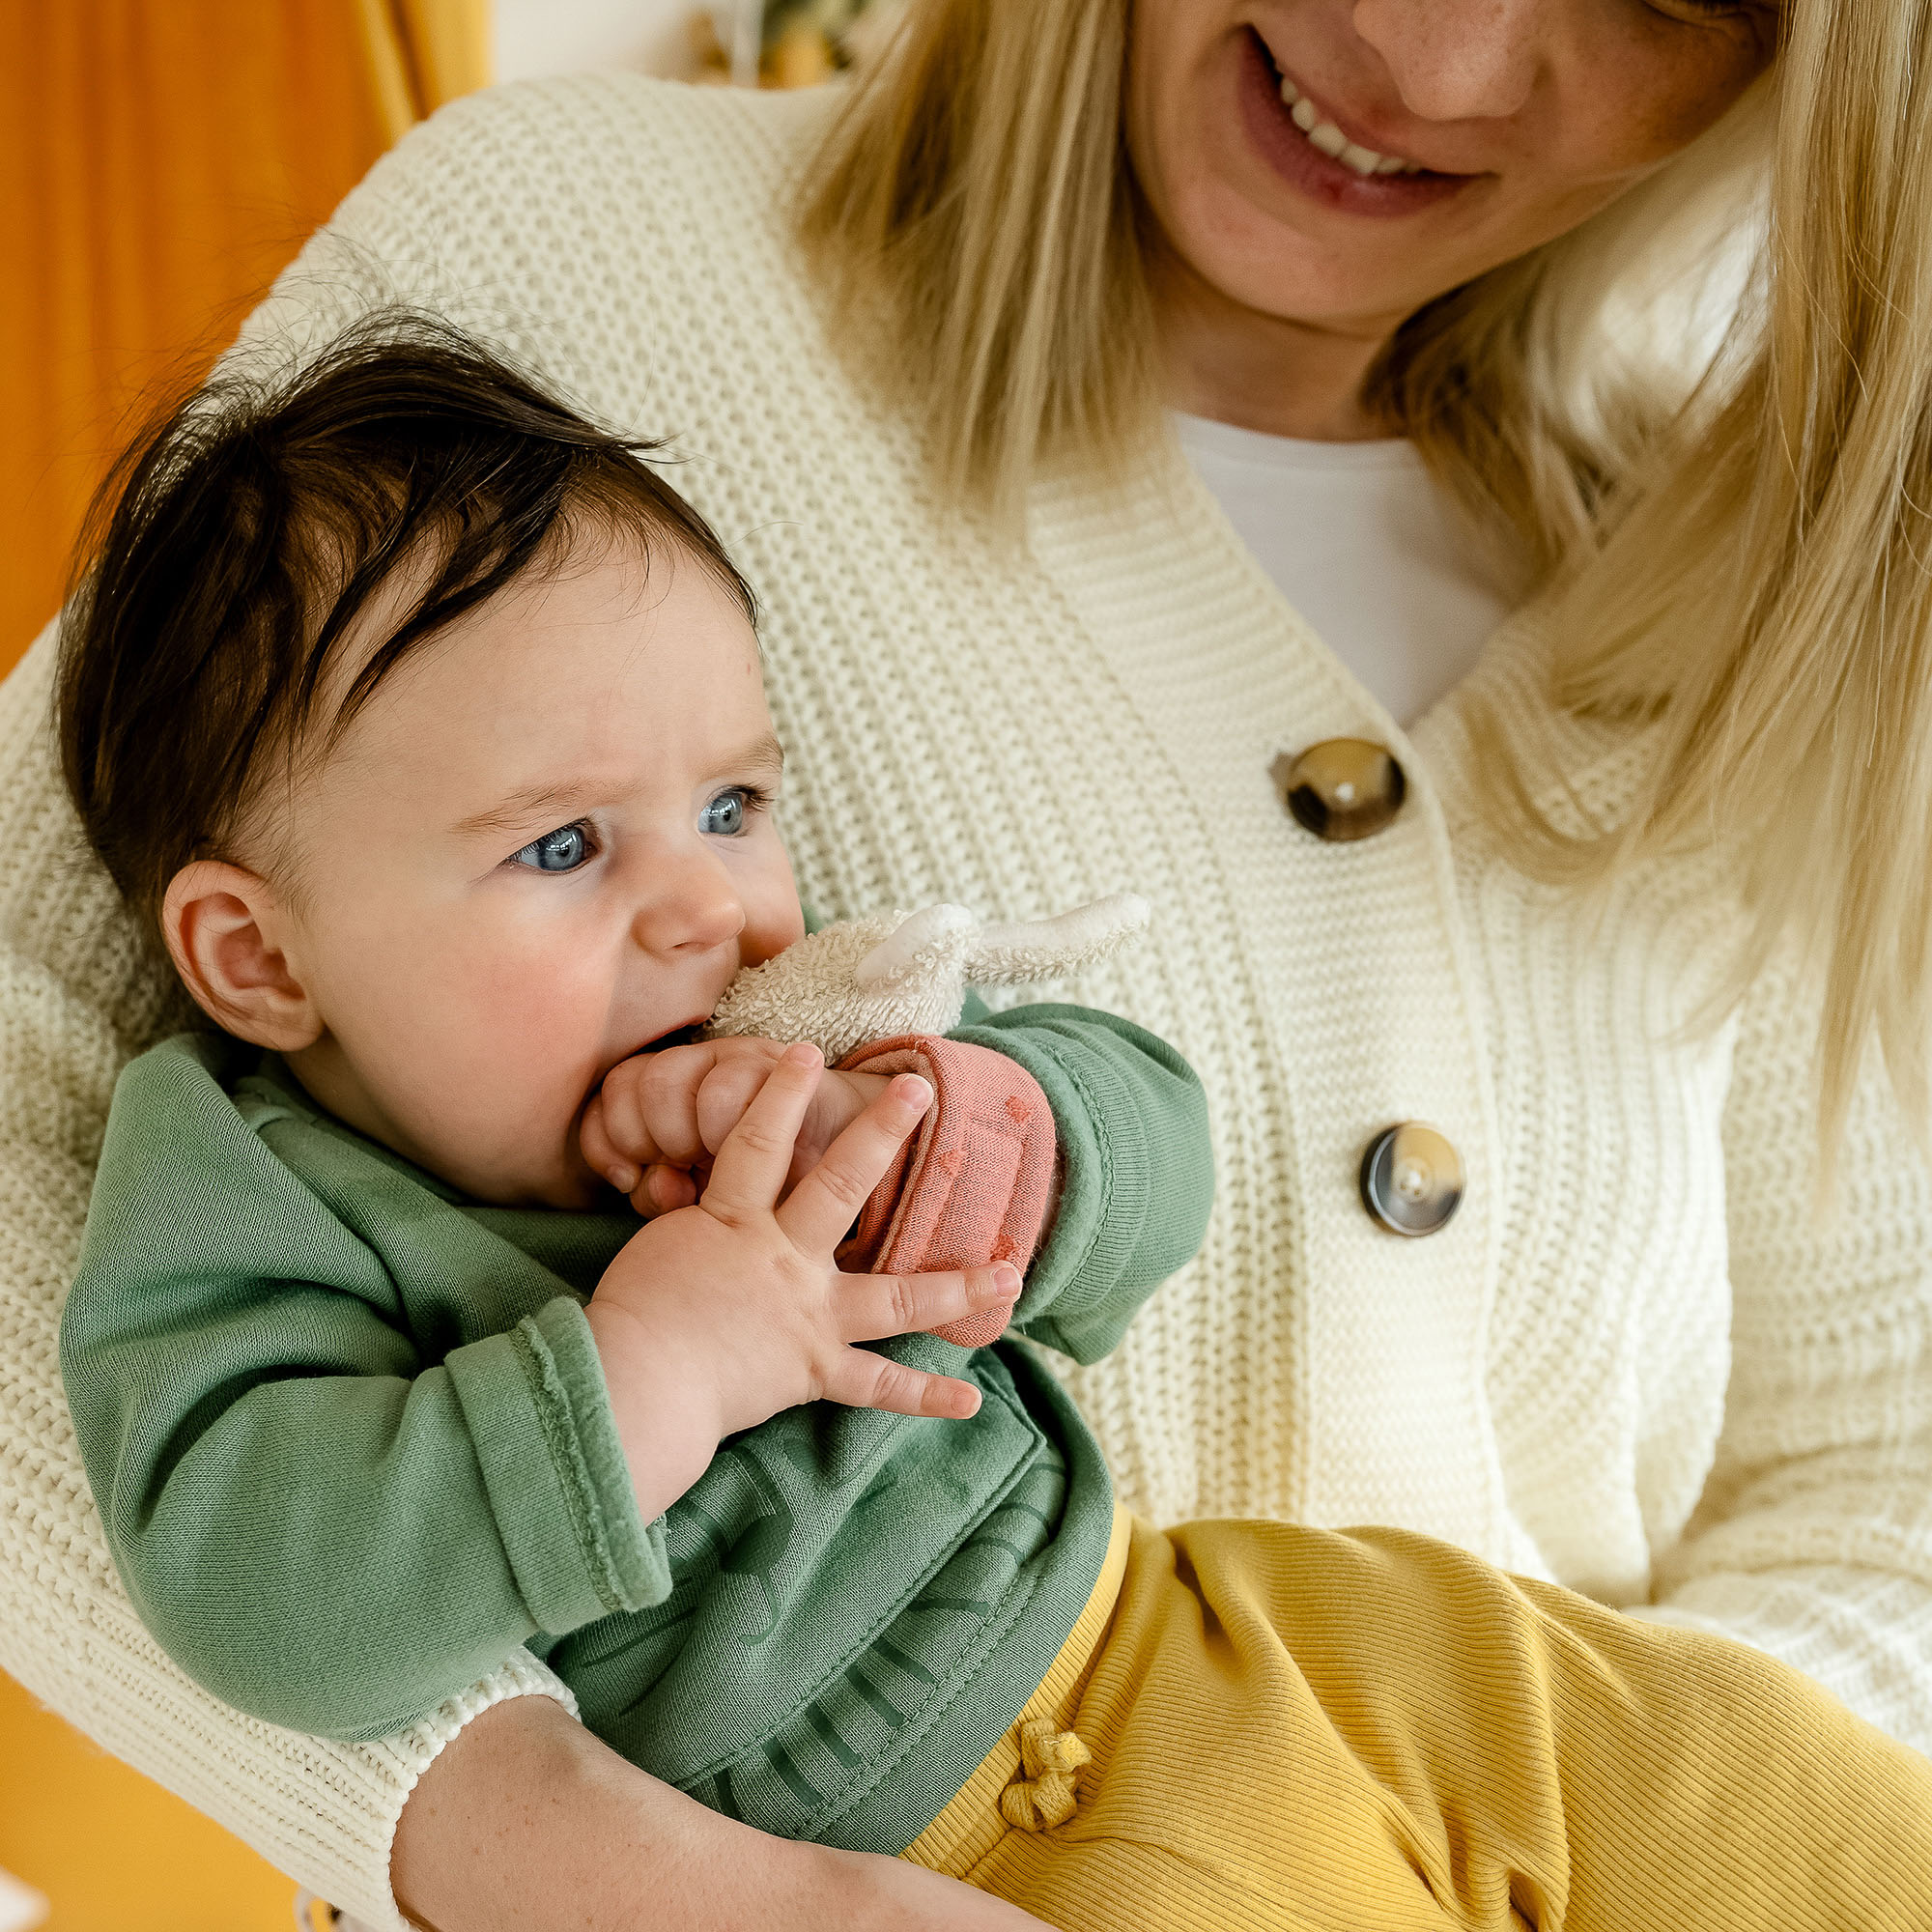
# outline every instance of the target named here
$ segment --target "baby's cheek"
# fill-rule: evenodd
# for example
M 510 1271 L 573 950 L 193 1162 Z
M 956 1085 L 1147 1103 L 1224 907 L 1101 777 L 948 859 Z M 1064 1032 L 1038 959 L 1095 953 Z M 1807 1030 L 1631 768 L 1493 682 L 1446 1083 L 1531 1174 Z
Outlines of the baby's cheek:
M 748 867 L 743 886 L 747 922 L 739 942 L 742 964 L 759 965 L 782 952 L 805 936 L 803 915 L 788 860 L 775 834 L 770 835 L 769 849 L 759 854 L 757 863 Z
M 457 1022 L 462 1045 L 452 1040 L 446 1099 L 452 1117 L 462 1118 L 479 1152 L 488 1146 L 499 1161 L 529 1170 L 532 1162 L 554 1171 L 561 1161 L 581 1169 L 576 1144 L 578 1117 L 600 1066 L 602 1010 L 593 995 L 570 984 L 565 975 L 545 982 L 499 971 L 485 971 L 452 986 L 444 1016 Z

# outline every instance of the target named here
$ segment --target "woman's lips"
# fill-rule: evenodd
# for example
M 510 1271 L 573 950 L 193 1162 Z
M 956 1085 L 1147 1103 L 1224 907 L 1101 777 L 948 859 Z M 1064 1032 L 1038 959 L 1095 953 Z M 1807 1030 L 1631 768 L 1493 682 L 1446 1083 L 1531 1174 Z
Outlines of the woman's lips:
M 1246 35 L 1238 89 L 1242 121 L 1253 144 L 1271 170 L 1313 200 L 1345 213 L 1384 218 L 1407 215 L 1441 204 L 1483 176 L 1435 172 L 1363 173 L 1315 145 L 1296 124 L 1281 94 L 1281 80 L 1264 43 L 1251 29 Z

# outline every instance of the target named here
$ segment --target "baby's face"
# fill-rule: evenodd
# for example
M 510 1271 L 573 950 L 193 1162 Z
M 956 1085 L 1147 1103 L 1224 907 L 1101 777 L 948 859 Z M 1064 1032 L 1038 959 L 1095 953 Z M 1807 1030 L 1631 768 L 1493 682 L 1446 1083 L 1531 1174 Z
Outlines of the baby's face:
M 782 761 L 765 703 L 754 637 L 740 609 L 700 565 L 659 545 L 647 578 L 628 547 L 572 558 L 553 581 L 521 582 L 418 651 L 381 687 L 321 771 L 295 788 L 282 841 L 293 864 L 289 955 L 325 1026 L 321 1038 L 288 1056 L 301 1080 L 339 1117 L 475 1197 L 494 1202 L 585 1206 L 599 1187 L 578 1150 L 578 1126 L 586 1101 L 614 1064 L 706 1017 L 735 972 L 783 951 L 803 930 L 789 862 L 769 814 Z

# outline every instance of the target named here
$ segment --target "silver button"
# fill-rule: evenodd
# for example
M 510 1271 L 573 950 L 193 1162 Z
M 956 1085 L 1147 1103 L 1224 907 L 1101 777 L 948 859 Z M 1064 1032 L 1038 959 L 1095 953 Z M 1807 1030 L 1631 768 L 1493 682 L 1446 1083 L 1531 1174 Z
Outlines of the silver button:
M 1464 1170 L 1454 1145 L 1435 1128 L 1419 1122 L 1404 1122 L 1386 1129 L 1371 1143 L 1362 1159 L 1359 1179 L 1362 1201 L 1373 1219 L 1389 1232 L 1411 1238 L 1439 1232 L 1455 1215 L 1464 1192 Z
M 1306 830 L 1330 842 L 1349 842 L 1377 835 L 1394 820 L 1404 802 L 1406 786 L 1406 772 L 1386 748 L 1368 740 L 1338 738 L 1316 743 L 1297 754 L 1281 753 L 1269 769 L 1284 806 Z

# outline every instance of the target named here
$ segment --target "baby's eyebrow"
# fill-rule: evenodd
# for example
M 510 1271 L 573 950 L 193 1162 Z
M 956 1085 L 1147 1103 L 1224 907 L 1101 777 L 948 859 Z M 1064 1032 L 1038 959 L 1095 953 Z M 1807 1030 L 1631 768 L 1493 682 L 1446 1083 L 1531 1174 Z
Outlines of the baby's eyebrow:
M 457 837 L 506 834 L 526 829 L 533 819 L 554 815 L 560 820 L 607 796 L 601 789 L 582 781 L 557 783 L 538 783 L 519 788 L 493 805 L 459 821 L 452 829 Z M 768 732 L 729 760 L 721 775 L 731 771 L 782 773 L 786 755 L 776 733 Z
M 769 770 L 775 774 L 783 772 L 785 753 L 781 743 L 774 732 L 767 732 L 732 762 L 743 768 Z
M 591 799 L 592 788 L 581 782 L 536 784 L 520 788 L 495 804 L 459 821 L 452 830 L 459 836 L 506 833 L 524 828 L 534 817 L 554 811 L 561 816 L 570 814 Z

